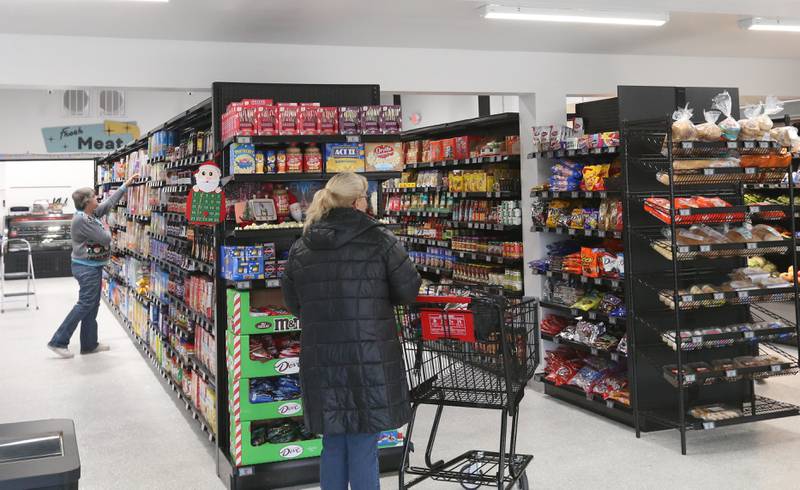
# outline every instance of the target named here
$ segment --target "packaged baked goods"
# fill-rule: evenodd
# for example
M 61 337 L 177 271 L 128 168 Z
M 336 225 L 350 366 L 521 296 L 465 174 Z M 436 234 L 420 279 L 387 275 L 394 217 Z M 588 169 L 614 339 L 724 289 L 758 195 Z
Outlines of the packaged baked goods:
M 710 168 L 721 168 L 740 167 L 740 159 L 733 157 L 728 158 L 706 159 L 697 159 L 675 160 L 673 163 L 674 170 L 688 170 Z
M 737 418 L 742 416 L 741 411 L 728 407 L 722 404 L 715 403 L 707 405 L 699 406 L 692 408 L 689 412 L 690 415 L 698 419 L 711 422 Z
M 786 147 L 790 147 L 793 145 L 793 141 L 798 139 L 798 129 L 793 126 L 784 126 L 782 127 L 775 128 L 770 131 L 770 139 L 777 142 L 782 146 Z
M 738 139 L 741 128 L 739 124 L 735 119 L 731 117 L 732 109 L 732 100 L 730 94 L 726 91 L 725 91 L 715 96 L 712 100 L 712 107 L 717 110 L 719 110 L 723 118 L 723 119 L 719 124 L 723 138 L 729 141 L 735 141 Z
M 753 227 L 751 231 L 753 238 L 757 241 L 779 241 L 783 240 L 783 236 L 781 234 L 777 229 L 772 226 L 764 224 L 758 224 Z
M 697 135 L 697 139 L 701 141 L 717 141 L 721 139 L 722 135 L 722 132 L 717 123 L 721 112 L 714 110 L 704 111 L 704 118 L 706 122 L 696 126 Z
M 762 114 L 758 117 L 759 127 L 761 131 L 765 133 L 770 131 L 773 127 L 772 117 L 783 111 L 784 107 L 783 102 L 774 96 L 768 96 L 765 100 Z
M 697 130 L 695 126 L 691 121 L 693 110 L 689 108 L 688 102 L 685 107 L 679 108 L 673 112 L 672 135 L 673 142 L 690 141 L 694 141 L 697 137 Z
M 740 129 L 739 140 L 760 140 L 765 132 L 760 129 L 759 118 L 762 114 L 763 108 L 762 104 L 754 104 L 742 108 L 742 113 L 745 117 L 739 121 Z

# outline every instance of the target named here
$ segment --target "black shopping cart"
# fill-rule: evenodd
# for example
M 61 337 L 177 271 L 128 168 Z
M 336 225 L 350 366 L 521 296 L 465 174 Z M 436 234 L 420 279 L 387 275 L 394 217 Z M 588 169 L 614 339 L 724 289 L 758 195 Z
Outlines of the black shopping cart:
M 405 365 L 411 393 L 412 410 L 399 478 L 399 488 L 404 489 L 414 486 L 427 479 L 459 483 L 466 489 L 475 489 L 485 484 L 499 489 L 528 488 L 526 468 L 534 456 L 516 454 L 519 404 L 524 394 L 524 388 L 535 372 L 539 358 L 538 306 L 536 300 L 524 300 L 514 303 L 501 296 L 474 291 L 465 294 L 444 290 L 439 285 L 439 295 L 419 296 L 415 304 L 396 308 L 396 315 L 403 342 Z M 432 452 L 444 406 L 451 406 L 502 410 L 499 452 L 470 450 L 448 461 L 432 461 Z M 412 466 L 409 461 L 415 417 L 420 404 L 437 405 L 436 412 L 425 454 L 425 466 Z M 511 420 L 510 445 L 506 448 L 509 416 Z M 413 478 L 406 483 L 406 475 Z

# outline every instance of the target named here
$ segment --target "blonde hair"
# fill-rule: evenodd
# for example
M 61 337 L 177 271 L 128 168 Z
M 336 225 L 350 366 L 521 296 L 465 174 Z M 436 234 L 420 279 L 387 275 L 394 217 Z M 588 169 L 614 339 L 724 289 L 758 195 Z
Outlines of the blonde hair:
M 304 228 L 306 232 L 312 224 L 323 219 L 333 208 L 344 208 L 351 207 L 355 201 L 361 197 L 366 195 L 368 188 L 368 183 L 367 179 L 360 175 L 350 172 L 346 172 L 337 174 L 328 181 L 323 189 L 316 192 L 306 214 L 306 218 Z

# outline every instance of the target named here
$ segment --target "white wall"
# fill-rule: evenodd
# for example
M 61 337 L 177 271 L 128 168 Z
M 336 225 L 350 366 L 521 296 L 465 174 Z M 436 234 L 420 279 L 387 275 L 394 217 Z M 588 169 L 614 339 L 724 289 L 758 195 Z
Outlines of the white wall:
M 797 93 L 796 79 L 800 78 L 800 64 L 780 59 L 712 58 L 697 57 L 517 52 L 289 45 L 44 36 L 1 34 L 0 39 L 0 60 L 4 61 L 0 75 L 0 85 L 25 86 L 100 86 L 154 88 L 208 88 L 213 81 L 237 81 L 303 83 L 379 83 L 385 92 L 488 93 L 518 94 L 523 93 L 602 94 L 614 93 L 618 84 L 737 86 L 742 93 L 788 95 Z M 352 69 L 354 60 L 363 60 L 360 69 Z M 54 56 L 53 46 L 59 46 L 58 52 L 70 55 Z
M 46 89 L 0 89 L 0 154 L 45 154 L 46 150 L 41 131 L 43 127 L 99 123 L 106 119 L 95 114 L 91 117 L 65 117 L 62 112 L 62 97 L 60 91 L 54 91 L 50 95 Z M 140 129 L 143 133 L 210 96 L 209 91 L 194 91 L 191 96 L 184 90 L 147 90 L 135 89 L 126 91 L 126 115 L 109 119 L 137 122 Z

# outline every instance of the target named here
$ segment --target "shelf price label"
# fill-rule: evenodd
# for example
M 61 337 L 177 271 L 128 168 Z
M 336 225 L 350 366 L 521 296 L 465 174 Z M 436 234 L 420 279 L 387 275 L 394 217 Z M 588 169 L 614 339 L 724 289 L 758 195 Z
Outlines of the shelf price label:
M 693 336 L 692 339 L 692 343 L 698 344 L 703 342 L 703 340 L 702 336 Z
M 696 380 L 696 375 L 692 374 L 688 374 L 684 376 L 684 382 L 688 384 L 689 383 L 694 383 Z
M 746 168 L 745 169 L 745 174 L 755 174 L 756 172 L 756 168 L 754 167 L 748 167 Z
M 782 371 L 782 366 L 780 365 L 772 365 L 771 368 L 771 372 L 778 372 Z
M 751 213 L 759 213 L 760 211 L 760 207 L 758 206 L 751 206 L 749 209 Z
M 687 216 L 691 214 L 691 210 L 689 209 L 680 209 L 679 211 L 679 215 L 683 216 Z
M 614 404 L 613 400 L 606 400 L 606 407 L 610 409 L 612 409 L 614 408 Z
M 610 358 L 611 356 L 611 360 L 616 362 L 617 361 L 619 360 L 619 354 L 615 352 L 612 352 Z
M 749 292 L 747 291 L 739 291 L 737 294 L 738 298 L 743 299 L 748 298 L 749 296 Z
M 715 423 L 713 422 L 703 422 L 703 429 L 707 430 L 714 429 L 715 427 Z
M 733 369 L 731 370 L 726 370 L 726 377 L 731 378 L 733 378 L 737 376 L 737 370 Z
M 750 331 L 746 331 L 748 332 L 744 332 L 744 338 L 746 339 L 750 339 L 754 338 L 754 332 Z
M 757 247 L 757 243 L 751 242 L 750 242 L 746 244 L 746 248 L 749 249 L 756 249 Z
M 700 252 L 710 252 L 711 250 L 711 246 L 709 245 L 700 245 Z
M 716 300 L 723 300 L 724 298 L 724 293 L 718 292 L 713 294 L 713 299 Z

